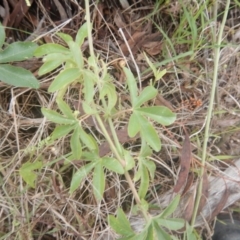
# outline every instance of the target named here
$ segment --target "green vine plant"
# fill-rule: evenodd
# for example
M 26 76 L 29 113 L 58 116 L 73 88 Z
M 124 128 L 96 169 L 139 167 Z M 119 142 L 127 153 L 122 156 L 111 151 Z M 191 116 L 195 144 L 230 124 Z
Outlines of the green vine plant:
M 141 141 L 141 146 L 138 158 L 134 157 L 131 151 L 124 148 L 121 144 L 117 135 L 113 120 L 115 116 L 121 114 L 117 107 L 120 101 L 112 78 L 108 72 L 106 64 L 98 58 L 90 51 L 90 56 L 87 60 L 82 56 L 81 47 L 85 39 L 90 36 L 91 25 L 87 22 L 80 27 L 74 40 L 70 35 L 62 33 L 56 33 L 65 43 L 67 47 L 53 43 L 49 43 L 38 47 L 35 52 L 35 57 L 43 57 L 43 64 L 38 71 L 40 76 L 50 72 L 61 66 L 63 68 L 50 85 L 48 91 L 52 93 L 56 93 L 56 103 L 61 113 L 47 108 L 42 108 L 42 112 L 45 117 L 56 125 L 50 137 L 49 142 L 54 141 L 68 135 L 70 138 L 70 145 L 71 151 L 66 158 L 66 163 L 76 160 L 82 160 L 85 164 L 74 173 L 70 185 L 70 194 L 73 194 L 80 186 L 83 180 L 90 174 L 92 174 L 92 187 L 93 193 L 98 203 L 102 200 L 105 188 L 105 169 L 112 172 L 125 176 L 134 197 L 137 208 L 143 215 L 146 221 L 144 229 L 139 233 L 134 232 L 127 217 L 122 209 L 118 209 L 117 214 L 108 216 L 108 222 L 112 229 L 123 239 L 178 239 L 169 233 L 172 230 L 182 229 L 185 225 L 185 220 L 171 218 L 172 213 L 174 212 L 179 203 L 180 197 L 178 194 L 165 210 L 157 216 L 152 216 L 149 212 L 149 205 L 145 198 L 147 192 L 149 187 L 149 183 L 154 177 L 156 167 L 154 162 L 149 159 L 153 151 L 160 151 L 161 147 L 161 142 L 157 133 L 151 121 L 154 121 L 165 126 L 172 124 L 176 120 L 176 115 L 167 108 L 162 106 L 147 106 L 148 101 L 154 99 L 158 93 L 152 84 L 148 86 L 139 93 L 135 77 L 128 68 L 122 67 L 126 77 L 126 89 L 129 93 L 131 101 L 131 108 L 124 110 L 129 113 L 130 117 L 128 123 L 128 135 L 132 138 L 139 134 Z M 111 148 L 112 156 L 99 156 L 99 150 L 98 143 L 91 134 L 87 133 L 82 124 L 83 118 L 90 117 L 94 118 L 105 139 Z M 83 88 L 82 104 L 83 108 L 83 112 L 73 111 L 64 99 L 68 87 L 79 82 Z M 148 59 L 147 60 L 155 76 L 156 80 L 160 79 L 164 72 L 158 71 Z M 129 170 L 138 169 L 133 179 L 130 175 Z M 141 183 L 137 190 L 134 184 L 137 180 Z
M 34 52 L 38 45 L 32 42 L 15 42 L 11 44 L 7 44 L 5 41 L 6 36 L 5 33 L 5 29 L 0 22 L 0 81 L 4 82 L 11 85 L 18 87 L 39 88 L 39 82 L 31 72 L 23 68 L 14 66 L 13 67 L 11 63 L 25 60 L 33 57 Z

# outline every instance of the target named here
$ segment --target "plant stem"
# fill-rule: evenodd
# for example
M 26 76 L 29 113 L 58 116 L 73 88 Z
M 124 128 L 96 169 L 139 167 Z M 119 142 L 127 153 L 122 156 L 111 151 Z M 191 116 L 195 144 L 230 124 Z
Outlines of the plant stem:
M 112 122 L 110 118 L 109 121 L 108 121 L 114 141 L 114 144 L 106 129 L 104 125 L 100 116 L 96 114 L 96 119 L 106 139 L 110 146 L 110 148 L 116 157 L 123 167 L 125 170 L 126 165 L 125 160 L 123 160 L 119 153 L 121 151 L 121 147 Z M 86 19 L 88 26 L 88 35 L 89 47 L 90 55 L 94 58 L 94 62 L 95 58 L 93 46 L 93 41 L 91 33 L 92 28 L 91 26 L 89 6 L 89 1 L 85 0 L 86 14 Z M 133 182 L 128 172 L 129 171 L 125 171 L 125 176 L 137 204 L 141 206 L 141 201 L 138 194 Z M 94 65 L 95 65 L 94 70 L 95 74 L 98 74 L 96 61 Z M 146 211 L 142 211 L 143 215 L 147 221 L 148 217 L 145 212 Z M 102 104 L 105 105 L 106 107 L 106 104 Z
M 222 39 L 223 33 L 223 31 L 227 17 L 228 12 L 230 3 L 230 0 L 227 0 L 226 5 L 226 6 L 223 18 L 218 37 L 216 45 L 215 55 L 214 62 L 214 67 L 213 80 L 210 99 L 207 117 L 205 128 L 204 139 L 203 147 L 202 158 L 200 173 L 200 178 L 199 185 L 197 190 L 197 194 L 195 204 L 194 210 L 191 222 L 191 226 L 193 227 L 195 223 L 196 218 L 202 194 L 203 182 L 203 176 L 205 168 L 206 162 L 207 145 L 209 137 L 211 119 L 212 115 L 215 93 L 217 86 L 218 72 L 220 53 L 220 47 Z
M 109 144 L 111 149 L 115 155 L 116 157 L 123 167 L 125 170 L 126 164 L 124 160 L 122 160 L 122 159 L 112 140 L 109 135 L 102 121 L 102 120 L 99 115 L 95 115 L 96 119 L 105 137 Z M 139 206 L 141 202 L 139 196 L 137 192 L 130 176 L 128 172 L 129 171 L 125 171 L 125 176 L 131 190 L 138 205 L 139 203 Z

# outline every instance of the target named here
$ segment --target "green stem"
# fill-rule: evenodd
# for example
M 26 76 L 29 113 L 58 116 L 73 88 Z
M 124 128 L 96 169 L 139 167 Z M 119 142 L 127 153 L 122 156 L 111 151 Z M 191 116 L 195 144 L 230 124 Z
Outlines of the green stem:
M 215 93 L 217 86 L 218 72 L 220 53 L 220 46 L 222 41 L 223 31 L 227 17 L 228 12 L 230 3 L 230 0 L 227 0 L 226 5 L 225 11 L 220 29 L 216 45 L 216 48 L 214 62 L 214 67 L 213 80 L 210 99 L 208 111 L 205 128 L 204 139 L 203 147 L 202 158 L 200 173 L 200 178 L 199 185 L 197 190 L 197 194 L 195 204 L 194 210 L 191 222 L 191 226 L 193 227 L 196 219 L 202 193 L 203 183 L 203 176 L 205 168 L 206 162 L 207 145 L 209 137 L 210 130 L 210 126 L 212 115 L 213 107 L 214 103 Z
M 124 168 L 125 170 L 126 164 L 125 160 L 123 160 L 119 153 L 121 151 L 121 147 L 113 125 L 112 121 L 109 121 L 109 124 L 114 141 L 114 144 L 106 129 L 104 125 L 100 116 L 96 114 L 96 119 L 104 135 L 110 146 L 110 148 L 118 160 Z M 89 0 L 85 0 L 86 15 L 86 19 L 88 26 L 88 35 L 89 47 L 90 55 L 94 58 L 94 62 L 95 58 L 93 46 L 92 32 L 90 31 L 92 30 L 90 18 L 90 11 Z M 141 205 L 141 202 L 139 196 L 132 180 L 128 172 L 129 171 L 125 171 L 125 176 L 131 190 L 138 205 Z M 94 71 L 98 76 L 98 68 L 96 62 L 95 62 L 94 66 Z M 142 211 L 144 216 L 147 221 L 148 217 L 145 212 L 146 211 Z
M 100 116 L 98 115 L 97 115 L 95 116 L 98 123 L 106 139 L 109 144 L 111 149 L 115 155 L 118 160 L 125 169 L 125 167 L 126 165 L 124 159 L 123 161 L 117 150 L 114 144 L 105 127 Z
M 120 162 L 124 169 L 125 169 L 126 165 L 125 161 L 123 160 L 122 159 L 112 140 L 107 131 L 102 121 L 102 120 L 99 115 L 95 115 L 96 119 L 105 137 L 109 144 L 111 149 L 115 155 L 118 161 Z M 138 194 L 130 176 L 128 172 L 129 171 L 125 171 L 125 176 L 131 190 L 138 205 L 139 203 L 139 206 L 141 202 Z

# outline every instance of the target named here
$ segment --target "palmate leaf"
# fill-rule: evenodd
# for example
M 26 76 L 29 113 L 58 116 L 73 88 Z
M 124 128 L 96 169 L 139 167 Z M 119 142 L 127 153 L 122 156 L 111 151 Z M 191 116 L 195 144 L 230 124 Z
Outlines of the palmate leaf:
M 63 33 L 60 32 L 56 34 L 58 35 L 58 36 L 68 44 L 68 43 L 73 41 L 73 39 L 70 35 Z
M 40 46 L 35 50 L 34 54 L 36 57 L 40 57 L 46 55 L 48 55 L 54 53 L 69 54 L 69 49 L 68 49 L 63 46 L 59 44 L 51 43 L 47 43 L 49 44 L 45 44 Z
M 102 159 L 100 159 L 98 163 L 95 165 L 93 177 L 93 192 L 95 197 L 97 201 L 101 201 L 103 197 L 103 193 L 105 189 L 105 176 L 103 167 L 102 163 Z
M 156 219 L 155 218 L 156 223 L 170 230 L 174 230 L 172 231 L 178 230 L 184 227 L 185 226 L 185 222 L 184 219 L 176 218 L 164 219 L 160 217 Z
M 41 111 L 44 116 L 49 120 L 55 123 L 60 124 L 66 124 L 71 125 L 77 122 L 76 121 L 76 120 L 71 119 L 67 118 L 64 116 L 60 114 L 55 111 L 49 109 L 43 108 L 42 107 Z
M 86 69 L 86 70 L 83 71 L 84 85 L 83 91 L 84 95 L 84 100 L 85 100 L 87 104 L 91 104 L 93 102 L 94 94 L 95 96 L 95 91 L 94 87 L 95 81 L 96 76 L 95 75 L 92 71 Z
M 77 160 L 79 160 L 81 158 L 82 152 L 82 148 L 80 140 L 80 130 L 78 126 L 75 128 L 70 140 L 70 145 L 72 152 L 73 157 Z
M 79 45 L 77 46 L 81 47 L 84 41 L 84 40 L 88 35 L 88 26 L 87 22 L 83 24 L 78 31 L 76 37 L 75 42 Z
M 54 130 L 51 135 L 51 139 L 54 140 L 55 140 L 68 135 L 75 127 L 75 125 L 59 125 L 61 126 L 57 126 Z
M 135 108 L 139 108 L 141 105 L 150 100 L 154 98 L 155 97 L 156 97 L 158 91 L 152 86 L 148 86 L 146 87 L 145 87 L 141 93 L 137 98 L 136 103 L 133 107 Z
M 151 179 L 154 179 L 156 168 L 156 166 L 154 162 L 152 161 L 150 161 L 144 158 L 141 159 L 141 160 L 144 165 L 145 165 L 149 172 Z
M 39 46 L 35 43 L 31 42 L 17 42 L 10 44 L 7 48 L 2 51 L 0 51 L 0 63 L 5 63 L 19 61 L 25 60 L 33 56 L 35 49 Z
M 138 132 L 140 131 L 141 127 L 138 121 L 138 117 L 136 113 L 134 112 L 133 112 L 129 119 L 128 126 L 128 133 L 129 137 L 135 137 Z
M 43 57 L 43 62 L 46 62 L 56 60 L 62 60 L 62 63 L 66 61 L 67 60 L 71 60 L 71 58 L 70 51 L 68 54 L 58 53 L 51 53 Z
M 60 98 L 58 96 L 56 99 L 56 102 L 59 108 L 64 115 L 70 119 L 75 119 L 75 117 L 72 110 L 71 109 L 67 103 Z
M 169 108 L 162 106 L 153 106 L 151 107 L 144 107 L 136 109 L 136 112 L 143 114 L 148 117 L 152 119 L 161 124 L 166 126 L 172 124 L 176 119 L 176 114 L 173 113 Z
M 42 163 L 41 161 L 37 161 L 33 162 L 27 162 L 22 165 L 19 172 L 21 176 L 26 183 L 33 188 L 35 188 L 35 181 L 37 177 L 36 173 L 34 173 L 34 169 L 35 170 L 41 169 L 43 164 Z
M 16 67 L 8 64 L 1 64 L 0 67 L 0 81 L 2 81 L 6 83 L 14 86 L 19 87 L 35 88 L 35 89 L 39 88 L 40 85 L 39 82 L 31 72 L 27 70 L 20 67 Z
M 72 61 L 73 59 L 75 63 L 76 63 L 78 68 L 81 69 L 83 68 L 84 64 L 83 56 L 81 50 L 81 49 L 77 43 L 75 42 L 69 42 L 69 46 L 72 57 Z
M 108 216 L 108 220 L 109 224 L 114 231 L 119 234 L 123 236 L 130 236 L 128 237 L 135 235 L 135 233 L 132 229 L 130 223 L 122 209 L 119 208 L 117 211 L 117 216 L 115 217 L 111 215 Z
M 5 36 L 6 38 L 5 34 L 5 30 L 2 24 L 0 22 L 0 49 L 1 49 L 5 41 Z
M 162 240 L 160 239 L 168 240 L 172 240 L 172 237 L 165 231 L 161 228 L 155 220 L 153 220 L 152 223 L 153 228 L 155 237 L 154 239 L 155 239 Z
M 103 162 L 103 166 L 109 170 L 120 174 L 124 174 L 124 170 L 122 166 L 117 159 L 110 157 L 104 157 L 102 158 Z
M 123 150 L 124 152 L 124 156 L 126 164 L 125 169 L 128 171 L 134 168 L 135 167 L 135 163 L 134 159 L 130 153 L 129 151 Z
M 172 214 L 176 209 L 179 204 L 180 198 L 180 194 L 176 195 L 176 196 L 168 206 L 160 215 L 159 213 L 159 218 L 166 218 Z
M 127 68 L 123 68 L 124 72 L 126 76 L 126 79 L 128 86 L 130 94 L 130 96 L 133 108 L 136 105 L 137 101 L 138 90 L 136 80 L 134 76 L 131 71 Z
M 94 167 L 96 164 L 96 162 L 93 162 L 89 163 L 79 169 L 73 176 L 71 181 L 70 190 L 70 194 L 72 194 L 80 185 L 82 181 L 89 173 Z
M 70 69 L 66 69 L 59 73 L 59 74 L 54 80 L 49 87 L 48 91 L 51 92 L 57 91 L 58 90 L 70 84 L 75 81 L 75 80 L 81 76 L 81 74 L 78 68 L 68 68 Z
M 145 165 L 141 164 L 140 167 L 139 171 L 141 172 L 141 177 L 140 186 L 138 192 L 140 198 L 143 199 L 145 197 L 148 190 L 149 184 L 149 174 L 147 168 L 146 169 Z
M 140 134 L 141 132 L 141 137 L 147 142 L 152 149 L 156 151 L 160 151 L 161 147 L 161 142 L 159 137 L 156 131 L 153 126 L 149 123 L 147 119 L 141 115 L 136 111 L 136 116 L 141 127 Z
M 99 148 L 98 150 L 98 145 L 92 135 L 88 134 L 79 126 L 80 136 L 81 141 L 82 141 L 89 150 L 96 153 L 97 151 L 98 153 Z
M 117 102 L 117 95 L 116 90 L 114 84 L 106 82 L 100 92 L 100 99 L 104 99 L 106 96 L 107 102 L 107 107 L 108 113 L 109 115 L 112 109 L 113 109 Z
M 56 59 L 44 62 L 44 63 L 40 68 L 38 72 L 38 75 L 41 76 L 52 71 L 57 68 L 63 63 L 63 59 L 61 58 L 57 58 L 59 59 Z

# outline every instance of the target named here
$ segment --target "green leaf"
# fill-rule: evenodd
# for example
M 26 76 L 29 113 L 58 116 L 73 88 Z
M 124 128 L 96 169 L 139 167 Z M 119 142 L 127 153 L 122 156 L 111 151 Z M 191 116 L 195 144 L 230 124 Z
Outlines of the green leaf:
M 158 70 L 155 76 L 155 80 L 157 81 L 161 79 L 166 73 L 167 72 L 166 69 L 164 69 L 161 71 Z
M 171 215 L 176 209 L 179 204 L 180 199 L 180 195 L 179 194 L 177 195 L 176 196 L 168 206 L 159 216 L 159 218 L 165 218 Z
M 191 227 L 187 221 L 186 223 L 186 229 L 184 233 L 184 237 L 186 235 L 187 237 L 183 239 L 192 240 L 197 240 L 197 239 L 199 240 L 200 239 L 199 235 L 197 238 L 196 235 L 198 235 L 195 230 L 192 226 Z
M 90 151 L 95 151 L 97 150 L 98 152 L 98 145 L 93 137 L 89 134 L 87 134 L 81 127 L 80 132 L 80 138 L 81 140 L 86 146 Z
M 146 158 L 147 157 L 151 156 L 152 155 L 152 151 L 150 147 L 147 145 L 145 141 L 142 141 L 140 153 L 140 157 Z
M 103 166 L 109 170 L 120 174 L 124 174 L 124 170 L 122 166 L 117 159 L 110 157 L 104 157 L 102 158 L 103 164 Z
M 94 195 L 97 200 L 97 201 L 101 201 L 103 196 L 103 193 L 105 189 L 105 176 L 103 167 L 102 162 L 102 160 L 101 159 L 95 167 L 93 177 L 93 191 Z
M 73 112 L 67 103 L 60 98 L 57 97 L 56 100 L 56 102 L 59 108 L 64 115 L 70 119 L 76 120 L 75 119 Z
M 129 237 L 135 234 L 131 227 L 130 223 L 122 209 L 119 208 L 117 211 L 117 214 L 116 219 L 114 216 L 110 215 L 108 216 L 108 220 L 109 224 L 114 231 L 119 234 L 123 236 Z
M 41 110 L 43 115 L 49 120 L 55 123 L 62 124 L 68 124 L 72 125 L 72 124 L 76 123 L 76 120 L 70 119 L 63 116 L 55 111 L 49 109 L 43 108 Z
M 80 47 L 81 47 L 84 41 L 84 40 L 88 35 L 88 25 L 86 21 L 80 28 L 77 33 L 75 41 L 78 45 Z
M 138 90 L 136 81 L 132 73 L 129 69 L 125 68 L 123 68 L 124 72 L 126 76 L 126 80 L 128 85 L 129 90 L 132 104 L 132 105 L 134 108 L 137 102 L 137 100 Z
M 0 52 L 0 63 L 3 63 L 12 62 L 25 60 L 33 56 L 35 49 L 39 46 L 35 43 L 31 42 L 15 42 L 11 44 L 10 44 L 7 48 Z
M 150 161 L 144 158 L 141 159 L 141 160 L 144 165 L 145 165 L 148 170 L 152 180 L 153 178 L 154 180 L 155 175 L 156 167 L 155 163 L 152 161 Z
M 153 106 L 151 107 L 144 107 L 136 109 L 137 112 L 141 113 L 150 118 L 163 125 L 168 126 L 166 125 L 171 125 L 176 119 L 176 114 L 172 112 L 169 108 L 162 106 Z
M 78 78 L 82 75 L 81 74 L 78 68 L 69 68 L 71 69 L 66 69 L 61 72 L 60 73 L 54 80 L 49 87 L 48 91 L 51 92 L 57 91 L 57 90 L 61 89 L 67 85 L 71 84 L 73 82 Z
M 39 69 L 38 71 L 38 75 L 41 76 L 52 71 L 60 66 L 63 62 L 62 58 L 57 58 L 59 59 L 55 59 L 50 61 L 45 62 Z
M 68 54 L 58 53 L 51 53 L 47 55 L 44 57 L 43 58 L 43 62 L 54 61 L 61 60 L 62 64 L 63 63 L 68 60 L 71 60 L 71 56 L 70 51 Z
M 158 152 L 161 148 L 161 144 L 160 139 L 158 135 L 153 127 L 148 121 L 148 120 L 144 118 L 144 117 L 139 114 L 136 114 L 139 123 L 141 127 L 140 133 L 141 131 L 141 136 L 154 150 Z
M 39 82 L 31 72 L 27 70 L 20 67 L 10 66 L 12 65 L 6 64 L 1 64 L 0 67 L 0 81 L 2 81 L 8 84 L 18 87 L 25 87 L 38 89 L 40 85 Z
M 47 43 L 49 44 L 44 44 L 40 46 L 35 50 L 34 55 L 37 57 L 39 57 L 53 53 L 69 54 L 69 49 L 68 49 L 63 46 L 59 44 L 51 43 Z
M 53 140 L 60 139 L 60 138 L 68 135 L 75 127 L 75 125 L 59 125 L 61 126 L 57 126 L 54 130 L 51 135 L 51 139 Z
M 83 68 L 84 64 L 83 56 L 81 50 L 81 49 L 77 43 L 73 42 L 69 42 L 69 47 L 71 52 L 72 58 L 77 65 L 78 68 L 81 69 Z
M 97 109 L 96 111 L 93 107 L 92 108 L 90 104 L 86 103 L 86 101 L 82 101 L 82 105 L 83 109 L 86 114 L 91 115 L 97 114 Z
M 82 181 L 94 167 L 97 164 L 94 162 L 90 162 L 92 163 L 87 164 L 79 169 L 73 176 L 71 181 L 70 190 L 70 194 L 72 194 L 80 185 Z
M 93 100 L 95 94 L 94 83 L 96 77 L 94 73 L 92 71 L 88 70 L 84 70 L 83 72 L 84 82 L 84 87 L 83 91 L 84 95 L 84 100 L 85 100 L 87 104 L 91 104 Z
M 140 186 L 138 192 L 140 198 L 144 198 L 145 197 L 148 190 L 149 184 L 149 175 L 146 167 L 142 164 L 140 164 L 141 179 Z
M 88 161 L 95 162 L 97 163 L 99 160 L 100 159 L 99 154 L 98 154 L 95 152 L 91 152 L 83 151 L 82 157 L 84 161 Z
M 161 228 L 155 220 L 153 220 L 152 222 L 153 228 L 154 226 L 155 239 L 160 240 L 164 239 L 165 240 L 172 240 L 171 236 Z
M 20 173 L 20 175 L 23 179 L 30 187 L 35 188 L 35 181 L 37 177 L 37 174 L 33 171 L 36 170 L 41 169 L 43 164 L 42 163 L 41 161 L 37 161 L 33 162 L 27 162 L 22 165 L 19 171 Z
M 60 32 L 56 34 L 58 35 L 58 36 L 68 44 L 68 43 L 73 41 L 73 39 L 70 35 L 63 33 Z
M 79 160 L 81 158 L 82 152 L 82 148 L 80 140 L 80 128 L 81 127 L 77 126 L 74 131 L 71 137 L 70 141 L 70 145 L 72 152 L 73 157 L 77 160 Z
M 175 218 L 169 219 L 164 219 L 160 217 L 158 218 L 156 218 L 155 221 L 160 225 L 165 227 L 170 230 L 178 230 L 184 227 L 185 225 L 185 221 L 182 219 Z
M 138 108 L 139 107 L 146 102 L 154 98 L 154 96 L 155 98 L 158 92 L 157 89 L 156 89 L 152 86 L 148 86 L 144 88 L 144 89 L 141 93 L 137 98 L 136 105 L 135 104 L 134 108 Z
M 154 235 L 154 230 L 152 224 L 150 224 L 147 229 L 147 235 L 145 239 L 148 240 L 156 240 L 155 236 Z
M 125 169 L 128 171 L 134 168 L 135 167 L 135 163 L 134 159 L 131 155 L 129 151 L 124 150 L 124 156 L 126 164 Z
M 2 48 L 5 41 L 5 36 L 6 38 L 5 34 L 5 30 L 2 24 L 0 22 L 0 48 Z
M 157 69 L 147 56 L 144 51 L 144 56 L 149 66 L 153 72 L 155 77 L 156 77 Z
M 140 131 L 141 127 L 139 123 L 138 122 L 138 118 L 136 113 L 134 112 L 133 112 L 130 117 L 129 119 L 128 126 L 128 133 L 129 137 L 135 137 L 138 132 Z
M 106 95 L 107 97 L 107 103 L 108 113 L 112 112 L 111 111 L 115 106 L 117 102 L 117 95 L 116 90 L 114 84 L 110 83 L 105 83 L 103 87 L 100 92 L 100 99 L 103 99 Z

